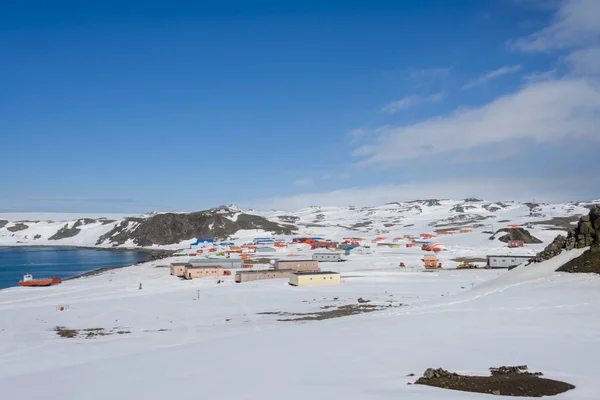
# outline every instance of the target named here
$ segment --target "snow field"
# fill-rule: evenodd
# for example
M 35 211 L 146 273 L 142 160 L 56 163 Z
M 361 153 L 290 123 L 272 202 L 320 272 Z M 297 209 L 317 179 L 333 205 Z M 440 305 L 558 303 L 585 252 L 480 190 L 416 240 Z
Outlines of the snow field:
M 170 276 L 165 260 L 116 270 L 96 276 L 74 280 L 46 289 L 13 288 L 0 292 L 0 383 L 9 398 L 116 399 L 144 398 L 217 399 L 399 399 L 486 399 L 487 395 L 408 385 L 410 372 L 419 375 L 428 367 L 442 367 L 459 372 L 485 374 L 490 366 L 526 364 L 549 377 L 575 384 L 577 389 L 555 397 L 559 399 L 596 399 L 600 386 L 595 376 L 600 350 L 597 323 L 600 312 L 600 278 L 595 275 L 576 275 L 553 272 L 557 266 L 581 253 L 578 249 L 550 261 L 509 271 L 480 270 L 424 272 L 394 267 L 396 255 L 357 256 L 344 263 L 323 264 L 321 268 L 341 271 L 344 283 L 338 286 L 290 288 L 285 279 L 237 284 L 228 276 L 221 285 L 211 278 L 187 281 Z M 313 312 L 329 305 L 355 304 L 359 296 L 381 305 L 391 299 L 407 305 L 372 313 L 320 321 L 278 322 L 280 316 L 257 314 L 264 311 Z M 59 324 L 70 328 L 121 327 L 132 333 L 94 338 L 59 338 L 51 329 Z M 56 305 L 68 305 L 71 311 L 57 312 Z

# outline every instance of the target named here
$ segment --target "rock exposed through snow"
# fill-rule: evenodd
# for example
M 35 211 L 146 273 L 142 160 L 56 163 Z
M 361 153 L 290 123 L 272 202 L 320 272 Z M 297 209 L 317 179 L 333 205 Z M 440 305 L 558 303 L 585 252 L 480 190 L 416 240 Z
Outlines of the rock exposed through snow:
M 112 230 L 99 238 L 97 244 L 108 242 L 114 245 L 121 245 L 130 240 L 138 246 L 163 245 L 178 243 L 182 241 L 197 238 L 208 238 L 225 239 L 240 230 L 253 229 L 259 229 L 277 234 L 291 234 L 295 227 L 291 225 L 282 225 L 268 220 L 261 216 L 239 213 L 234 221 L 231 215 L 220 209 L 216 211 L 210 210 L 186 214 L 172 213 L 158 214 L 145 219 L 132 220 L 128 218 L 119 224 Z
M 503 366 L 496 368 L 490 368 L 491 376 L 476 376 L 460 375 L 441 368 L 428 368 L 415 384 L 424 385 L 447 389 L 496 395 L 530 397 L 553 396 L 575 388 L 573 385 L 563 382 L 539 377 L 543 374 L 539 372 L 532 373 L 527 371 L 527 366 Z
M 499 233 L 503 232 L 507 233 L 504 235 L 497 239 L 506 243 L 512 240 L 520 240 L 527 244 L 533 244 L 542 243 L 542 241 L 535 237 L 527 230 L 523 228 L 502 228 L 497 231 L 490 239 L 494 239 Z

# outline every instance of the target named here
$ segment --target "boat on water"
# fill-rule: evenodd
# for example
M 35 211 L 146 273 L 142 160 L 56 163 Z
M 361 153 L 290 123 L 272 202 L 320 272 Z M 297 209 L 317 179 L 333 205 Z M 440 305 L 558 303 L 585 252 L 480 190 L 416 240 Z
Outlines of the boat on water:
M 62 279 L 58 277 L 48 278 L 35 278 L 35 280 L 31 274 L 25 274 L 23 278 L 19 283 L 20 286 L 24 286 L 41 287 L 53 285 L 62 283 Z

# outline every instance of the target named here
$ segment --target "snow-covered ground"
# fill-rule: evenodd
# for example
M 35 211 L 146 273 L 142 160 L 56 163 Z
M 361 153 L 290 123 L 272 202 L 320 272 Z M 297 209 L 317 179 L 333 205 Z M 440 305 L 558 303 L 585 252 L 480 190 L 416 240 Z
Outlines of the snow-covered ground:
M 184 281 L 169 275 L 169 259 L 125 268 L 43 289 L 13 288 L 0 292 L 0 383 L 5 398 L 32 399 L 275 399 L 486 399 L 489 395 L 449 391 L 425 386 L 408 385 L 410 372 L 419 375 L 428 367 L 443 367 L 454 371 L 485 374 L 490 366 L 526 364 L 548 376 L 574 384 L 578 388 L 556 397 L 560 399 L 598 399 L 600 384 L 596 377 L 600 348 L 598 325 L 600 314 L 600 277 L 596 275 L 555 273 L 555 268 L 582 252 L 576 249 L 550 261 L 510 270 L 446 270 L 424 273 L 416 268 L 398 269 L 399 254 L 379 254 L 352 257 L 344 263 L 322 264 L 322 269 L 339 270 L 343 277 L 341 286 L 291 287 L 283 280 L 235 284 L 229 276 L 220 284 L 214 278 Z M 320 321 L 282 322 L 280 316 L 260 312 L 314 312 L 331 305 L 357 304 L 359 296 L 376 304 L 404 305 L 376 312 Z M 92 338 L 60 338 L 52 329 L 58 325 L 74 329 L 101 328 L 131 332 Z M 57 311 L 61 305 L 69 311 Z

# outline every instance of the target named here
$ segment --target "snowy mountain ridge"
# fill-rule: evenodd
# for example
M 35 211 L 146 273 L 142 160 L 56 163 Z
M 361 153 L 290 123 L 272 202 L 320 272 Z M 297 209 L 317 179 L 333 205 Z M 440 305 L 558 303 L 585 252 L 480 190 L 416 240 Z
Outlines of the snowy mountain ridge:
M 222 239 L 234 239 L 251 235 L 320 235 L 336 240 L 346 236 L 372 238 L 379 236 L 398 236 L 409 233 L 416 234 L 438 230 L 472 229 L 477 231 L 493 233 L 509 224 L 517 224 L 545 230 L 566 230 L 596 202 L 571 202 L 554 204 L 510 201 L 494 202 L 471 198 L 463 200 L 444 200 L 430 199 L 407 202 L 397 202 L 371 207 L 324 207 L 314 206 L 297 210 L 292 212 L 243 210 L 234 205 L 221 206 L 208 210 L 192 213 L 163 213 L 155 212 L 132 216 L 109 214 L 104 216 L 100 214 L 0 213 L 0 245 L 34 245 L 112 247 L 126 248 L 141 247 L 175 248 L 197 238 L 210 236 Z

